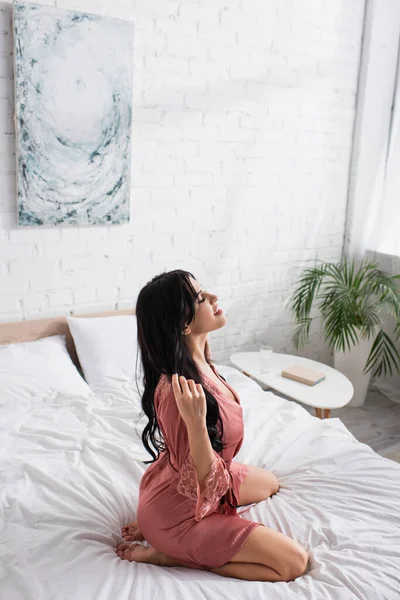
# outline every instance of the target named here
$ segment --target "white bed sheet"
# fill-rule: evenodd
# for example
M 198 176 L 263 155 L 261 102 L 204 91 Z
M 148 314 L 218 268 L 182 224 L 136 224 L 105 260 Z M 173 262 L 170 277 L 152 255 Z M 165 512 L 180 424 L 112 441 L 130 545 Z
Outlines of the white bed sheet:
M 250 509 L 243 517 L 264 523 L 299 541 L 310 552 L 310 571 L 304 576 L 288 583 L 250 582 L 222 577 L 212 573 L 184 568 L 164 568 L 120 560 L 113 550 L 121 540 L 120 527 L 135 518 L 140 478 L 147 467 L 141 461 L 150 459 L 141 444 L 140 431 L 146 420 L 135 426 L 140 410 L 123 392 L 82 398 L 60 394 L 44 398 L 37 397 L 18 405 L 0 398 L 0 491 L 1 511 L 0 534 L 0 600 L 147 600 L 161 595 L 169 599 L 262 599 L 397 600 L 400 596 L 400 465 L 376 454 L 370 447 L 357 441 L 338 418 L 319 420 L 297 404 L 264 391 L 253 381 L 232 367 L 217 364 L 218 370 L 238 392 L 242 402 L 245 424 L 245 441 L 235 460 L 271 469 L 282 483 L 278 494 Z

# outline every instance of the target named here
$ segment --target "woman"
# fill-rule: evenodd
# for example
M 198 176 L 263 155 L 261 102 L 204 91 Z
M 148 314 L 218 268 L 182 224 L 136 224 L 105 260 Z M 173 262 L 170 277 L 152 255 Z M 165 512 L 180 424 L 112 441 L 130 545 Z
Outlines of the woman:
M 263 581 L 290 581 L 305 573 L 309 555 L 301 545 L 281 533 L 239 516 L 237 506 L 256 503 L 273 495 L 280 489 L 278 481 L 273 472 L 232 461 L 243 443 L 243 426 L 242 409 L 238 395 L 217 372 L 212 362 L 207 339 L 208 333 L 224 326 L 227 318 L 218 306 L 218 296 L 203 289 L 191 273 L 179 269 L 156 276 L 140 291 L 136 306 L 138 339 L 144 374 L 143 409 L 149 420 L 142 434 L 143 443 L 153 458 L 140 483 L 137 520 L 122 529 L 123 541 L 116 550 L 119 558 L 169 567 L 177 566 L 211 571 L 226 577 Z M 150 547 L 128 542 L 146 540 Z M 158 451 L 157 457 L 149 443 Z

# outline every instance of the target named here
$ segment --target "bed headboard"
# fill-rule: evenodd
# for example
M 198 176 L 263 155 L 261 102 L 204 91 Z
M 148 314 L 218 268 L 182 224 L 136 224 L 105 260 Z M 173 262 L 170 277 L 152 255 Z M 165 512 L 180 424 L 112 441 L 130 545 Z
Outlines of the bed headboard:
M 80 368 L 79 360 L 76 351 L 73 339 L 68 326 L 66 315 L 52 318 L 13 322 L 7 323 L 0 323 L 0 345 L 38 340 L 45 337 L 61 334 L 66 336 L 66 342 L 68 351 L 75 365 Z M 70 316 L 83 318 L 117 316 L 135 314 L 135 308 L 131 309 L 117 310 L 107 312 L 87 314 L 75 314 Z

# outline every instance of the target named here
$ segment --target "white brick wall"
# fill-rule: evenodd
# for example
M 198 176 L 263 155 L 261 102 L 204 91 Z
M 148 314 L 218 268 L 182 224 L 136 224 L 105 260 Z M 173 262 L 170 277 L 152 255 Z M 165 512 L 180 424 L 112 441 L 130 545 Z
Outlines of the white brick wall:
M 341 257 L 364 6 L 364 0 L 228 0 L 48 0 L 48 4 L 132 20 L 135 24 L 133 137 L 131 223 L 122 226 L 43 228 L 18 228 L 16 224 L 15 161 L 13 106 L 11 7 L 3 3 L 0 13 L 0 321 L 6 321 L 133 306 L 140 288 L 158 272 L 179 268 L 190 270 L 208 289 L 216 291 L 228 318 L 227 326 L 209 336 L 215 361 L 226 362 L 233 351 L 257 348 L 261 340 L 270 340 L 278 351 L 292 352 L 292 322 L 282 305 L 302 266 L 310 266 L 314 259 L 337 260 Z M 330 362 L 331 358 L 316 324 L 304 355 Z

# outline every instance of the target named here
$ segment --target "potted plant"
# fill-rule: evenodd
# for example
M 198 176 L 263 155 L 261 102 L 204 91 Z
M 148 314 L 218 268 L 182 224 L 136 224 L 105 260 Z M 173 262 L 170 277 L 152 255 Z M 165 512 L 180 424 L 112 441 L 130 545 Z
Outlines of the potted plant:
M 365 259 L 359 265 L 345 257 L 336 263 L 322 262 L 314 267 L 305 269 L 296 284 L 286 304 L 294 317 L 297 325 L 292 340 L 296 349 L 302 348 L 308 341 L 311 321 L 310 312 L 314 301 L 320 301 L 318 307 L 321 314 L 325 338 L 330 348 L 334 349 L 334 367 L 346 375 L 354 386 L 354 395 L 349 404 L 355 406 L 363 406 L 373 368 L 372 378 L 376 380 L 382 373 L 392 375 L 392 366 L 400 373 L 400 353 L 396 344 L 400 337 L 400 294 L 396 280 L 400 279 L 400 275 L 390 276 L 378 268 L 378 262 Z M 395 318 L 394 340 L 383 330 L 383 325 L 380 315 L 384 308 Z

